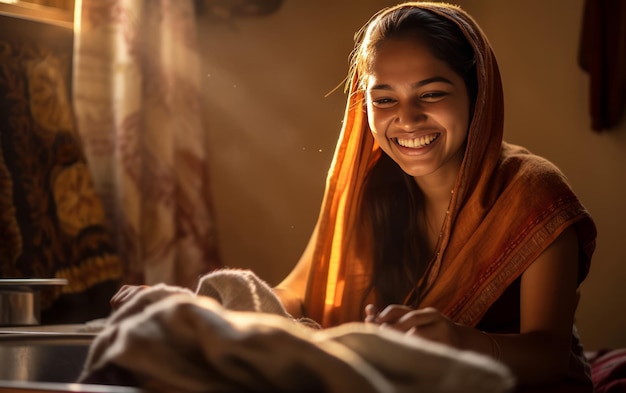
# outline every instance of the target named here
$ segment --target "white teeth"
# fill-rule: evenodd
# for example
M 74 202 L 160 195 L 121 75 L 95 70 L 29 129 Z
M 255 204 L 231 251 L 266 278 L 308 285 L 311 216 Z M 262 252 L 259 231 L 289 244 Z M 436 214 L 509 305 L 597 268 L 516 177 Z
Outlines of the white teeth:
M 411 148 L 421 148 L 431 143 L 438 138 L 439 134 L 432 134 L 415 138 L 407 139 L 401 138 L 397 138 L 397 143 L 401 146 Z

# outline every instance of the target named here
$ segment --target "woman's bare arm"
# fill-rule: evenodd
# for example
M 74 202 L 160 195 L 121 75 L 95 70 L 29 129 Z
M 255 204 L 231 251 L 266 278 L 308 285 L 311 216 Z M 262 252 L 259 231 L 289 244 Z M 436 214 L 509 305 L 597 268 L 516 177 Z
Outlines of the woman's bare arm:
M 287 277 L 274 288 L 274 292 L 280 299 L 287 311 L 295 318 L 305 317 L 304 302 L 306 295 L 309 273 L 311 268 L 318 230 L 317 224 L 302 255 L 297 264 Z
M 545 250 L 522 275 L 520 293 L 520 334 L 501 335 L 493 334 L 487 335 L 475 329 L 465 328 L 461 340 L 463 347 L 490 354 L 496 351 L 503 362 L 509 366 L 516 376 L 520 384 L 531 384 L 548 383 L 563 378 L 568 370 L 574 317 L 577 303 L 578 247 L 577 236 L 573 229 L 568 229 Z
M 417 335 L 463 349 L 472 350 L 494 356 L 509 366 L 520 384 L 527 385 L 548 383 L 563 378 L 568 369 L 574 316 L 577 302 L 578 242 L 574 229 L 568 229 L 545 250 L 522 275 L 520 294 L 520 334 L 489 334 L 470 327 L 455 324 L 435 309 L 430 308 L 413 310 L 405 306 L 395 305 L 390 306 L 378 314 L 371 306 L 366 309 L 368 321 L 384 324 L 392 328 Z
M 521 382 L 543 382 L 563 377 L 568 369 L 574 318 L 577 302 L 578 262 L 578 240 L 574 229 L 568 229 L 547 249 L 539 257 L 522 275 L 520 294 L 520 304 L 521 316 L 520 337 L 496 337 L 502 349 L 502 360 L 514 370 Z

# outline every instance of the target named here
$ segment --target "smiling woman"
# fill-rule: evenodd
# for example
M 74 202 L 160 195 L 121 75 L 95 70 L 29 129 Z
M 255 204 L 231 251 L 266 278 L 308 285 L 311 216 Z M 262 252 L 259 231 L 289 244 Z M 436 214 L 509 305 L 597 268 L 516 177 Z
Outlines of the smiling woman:
M 407 39 L 398 39 L 381 43 L 377 49 L 377 55 L 369 67 L 366 92 L 368 120 L 375 139 L 385 153 L 393 159 L 406 173 L 425 181 L 430 173 L 450 171 L 448 188 L 451 190 L 463 157 L 462 147 L 465 143 L 469 121 L 470 100 L 464 80 L 444 62 L 434 57 L 427 45 Z M 444 149 L 437 149 L 437 145 L 443 145 Z
M 503 92 L 497 63 L 488 41 L 472 18 L 459 8 L 442 3 L 408 2 L 380 10 L 359 33 L 351 59 L 348 102 L 342 130 L 333 160 L 317 225 L 296 268 L 276 289 L 291 313 L 308 316 L 326 327 L 362 320 L 455 347 L 485 353 L 510 366 L 522 391 L 579 392 L 593 391 L 573 321 L 577 288 L 587 274 L 595 246 L 596 226 L 557 167 L 523 148 L 503 141 Z

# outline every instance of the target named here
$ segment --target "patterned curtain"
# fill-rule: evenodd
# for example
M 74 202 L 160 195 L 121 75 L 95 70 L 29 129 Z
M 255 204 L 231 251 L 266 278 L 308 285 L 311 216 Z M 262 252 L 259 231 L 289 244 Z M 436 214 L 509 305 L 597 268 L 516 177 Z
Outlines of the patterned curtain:
M 0 278 L 62 278 L 68 280 L 68 285 L 42 290 L 41 303 L 41 322 L 45 324 L 82 322 L 107 315 L 110 311 L 109 300 L 117 289 L 122 273 L 122 267 L 111 238 L 102 204 L 95 190 L 73 119 L 70 90 L 72 47 L 72 30 L 66 28 L 9 16 L 0 16 Z
M 78 126 L 96 188 L 111 219 L 118 251 L 126 267 L 125 282 L 136 284 L 165 283 L 195 288 L 199 276 L 221 266 L 218 253 L 209 183 L 205 135 L 202 119 L 200 60 L 197 46 L 195 9 L 193 0 L 90 0 L 76 3 L 74 61 L 74 103 Z

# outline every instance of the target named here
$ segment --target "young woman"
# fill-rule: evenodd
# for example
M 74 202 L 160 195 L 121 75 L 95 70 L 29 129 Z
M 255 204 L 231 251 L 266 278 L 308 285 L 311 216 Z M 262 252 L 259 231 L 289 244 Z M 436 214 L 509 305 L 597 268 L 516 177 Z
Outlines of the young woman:
M 461 348 L 489 354 L 506 363 L 518 378 L 520 391 L 592 392 L 587 364 L 573 326 L 578 286 L 587 275 L 596 235 L 594 223 L 556 167 L 521 147 L 503 142 L 503 95 L 498 67 L 490 45 L 478 25 L 462 9 L 441 3 L 409 2 L 379 11 L 359 33 L 352 57 L 348 88 L 349 96 L 344 123 L 329 176 L 318 222 L 305 252 L 295 269 L 275 290 L 293 316 L 307 316 L 327 327 L 350 321 L 364 320 Z
M 576 393 L 593 391 L 587 364 L 574 327 L 578 285 L 585 279 L 595 245 L 596 229 L 591 218 L 557 167 L 521 147 L 503 142 L 503 94 L 497 63 L 486 37 L 471 17 L 457 7 L 441 3 L 408 2 L 380 11 L 360 31 L 352 58 L 347 109 L 316 227 L 297 267 L 274 290 L 293 317 L 307 316 L 327 327 L 351 321 L 366 321 L 461 348 L 486 353 L 507 364 L 518 379 L 519 391 Z M 123 287 L 111 301 L 115 308 L 144 287 Z

